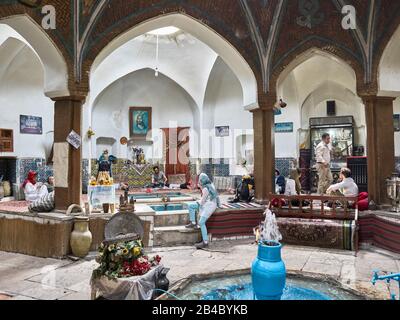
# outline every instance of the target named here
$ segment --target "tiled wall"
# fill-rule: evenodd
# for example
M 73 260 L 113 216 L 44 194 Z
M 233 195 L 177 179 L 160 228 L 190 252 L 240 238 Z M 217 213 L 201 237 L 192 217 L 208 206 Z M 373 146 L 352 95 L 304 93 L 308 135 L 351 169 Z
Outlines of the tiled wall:
M 202 163 L 201 166 L 201 172 L 206 173 L 212 180 L 214 176 L 224 177 L 228 177 L 230 174 L 230 169 L 229 160 L 221 159 L 209 159 L 208 163 Z
M 38 174 L 38 181 L 45 182 L 49 177 L 54 175 L 53 167 L 51 165 L 47 165 L 45 159 L 37 158 L 23 158 L 17 160 L 17 166 L 16 179 L 19 183 L 23 183 L 27 176 L 30 170 L 36 171 Z
M 281 175 L 288 177 L 290 173 L 291 163 L 296 159 L 292 158 L 276 158 L 275 160 L 275 164 L 276 168 L 280 171 Z

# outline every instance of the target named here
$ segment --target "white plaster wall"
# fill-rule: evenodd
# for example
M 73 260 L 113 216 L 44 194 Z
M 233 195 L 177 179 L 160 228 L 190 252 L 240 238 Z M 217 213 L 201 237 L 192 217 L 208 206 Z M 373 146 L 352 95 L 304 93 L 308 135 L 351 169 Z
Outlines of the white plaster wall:
M 287 104 L 286 108 L 282 109 L 282 114 L 275 116 L 275 123 L 288 122 L 293 122 L 294 126 L 293 133 L 275 133 L 275 156 L 278 158 L 297 158 L 299 153 L 298 138 L 298 131 L 301 126 L 301 117 L 299 97 L 295 78 L 293 74 L 290 74 L 280 88 L 280 96 Z
M 400 132 L 395 132 L 395 153 L 396 157 L 400 157 Z M 400 114 L 400 97 L 396 99 L 394 103 L 394 114 Z
M 119 142 L 121 137 L 129 137 L 129 107 L 153 107 L 153 128 L 186 127 L 194 128 L 194 115 L 198 111 L 195 103 L 185 91 L 173 81 L 167 77 L 161 74 L 156 78 L 152 70 L 146 69 L 135 72 L 120 79 L 107 88 L 99 97 L 93 108 L 92 121 L 92 127 L 96 134 L 92 139 L 92 155 L 98 157 L 99 150 L 96 150 L 96 139 L 100 137 L 105 137 L 114 138 L 117 142 L 117 147 L 114 148 L 117 157 L 125 158 L 132 155 L 128 151 L 126 146 L 122 146 Z M 148 143 L 140 144 L 145 150 L 147 158 L 162 159 L 162 138 L 159 132 L 154 132 L 152 136 L 155 145 Z M 90 157 L 85 152 L 84 157 Z
M 10 129 L 14 130 L 14 153 L 0 153 L 0 156 L 15 156 L 19 158 L 33 158 L 31 157 L 45 158 L 47 145 L 46 132 L 53 131 L 54 117 L 54 103 L 44 95 L 43 85 L 44 83 L 43 68 L 37 56 L 27 45 L 17 51 L 15 56 L 11 60 L 2 75 L 0 82 L 0 128 Z M 43 135 L 28 135 L 19 133 L 19 115 L 28 115 L 43 117 Z M 0 62 L 4 57 L 0 55 Z
M 201 158 L 206 159 L 210 158 L 217 159 L 229 159 L 231 174 L 237 174 L 240 169 L 237 164 L 239 153 L 244 155 L 244 151 L 253 149 L 252 137 L 253 133 L 253 121 L 251 112 L 243 110 L 243 97 L 242 88 L 238 79 L 222 59 L 218 58 L 211 73 L 207 88 L 203 111 L 203 133 Z M 215 137 L 215 126 L 230 126 L 230 133 L 229 137 Z M 237 138 L 244 135 L 250 136 L 239 143 Z
M 399 77 L 400 69 L 400 62 L 399 58 L 400 54 L 400 26 L 392 37 L 383 54 L 379 68 L 379 87 L 383 95 L 391 96 L 394 91 L 398 95 L 400 91 L 400 81 Z

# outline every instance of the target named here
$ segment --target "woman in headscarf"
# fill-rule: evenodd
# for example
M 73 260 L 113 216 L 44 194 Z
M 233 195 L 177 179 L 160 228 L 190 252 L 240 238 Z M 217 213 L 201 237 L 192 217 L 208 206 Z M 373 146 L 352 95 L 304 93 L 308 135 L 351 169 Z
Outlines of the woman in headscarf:
M 202 197 L 200 203 L 200 217 L 199 224 L 201 231 L 203 241 L 195 245 L 197 249 L 200 249 L 208 247 L 208 234 L 206 226 L 207 221 L 220 205 L 220 200 L 214 185 L 206 174 L 202 173 L 199 177 L 199 184 L 202 191 Z M 191 214 L 190 219 L 192 224 L 187 227 L 196 227 L 195 214 Z
M 42 183 L 38 183 L 37 180 L 37 172 L 33 171 L 29 171 L 27 178 L 24 182 L 22 186 L 24 190 L 25 196 L 25 200 L 30 201 L 32 202 L 37 200 L 48 194 L 48 190 L 46 186 Z

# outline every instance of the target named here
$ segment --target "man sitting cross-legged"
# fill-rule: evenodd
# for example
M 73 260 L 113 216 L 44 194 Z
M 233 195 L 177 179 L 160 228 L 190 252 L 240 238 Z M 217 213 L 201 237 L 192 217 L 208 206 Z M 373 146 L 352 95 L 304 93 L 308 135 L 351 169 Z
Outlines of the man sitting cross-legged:
M 327 191 L 328 196 L 329 195 L 339 196 L 350 197 L 357 197 L 359 193 L 359 190 L 357 184 L 356 184 L 351 176 L 351 170 L 347 168 L 342 168 L 340 172 L 339 179 L 340 177 L 341 182 L 330 186 Z

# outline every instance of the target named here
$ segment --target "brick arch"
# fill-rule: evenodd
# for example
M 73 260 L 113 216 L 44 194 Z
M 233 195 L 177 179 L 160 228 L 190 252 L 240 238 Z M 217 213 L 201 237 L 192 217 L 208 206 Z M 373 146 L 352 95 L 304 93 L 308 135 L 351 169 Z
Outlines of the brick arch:
M 258 93 L 262 85 L 262 78 L 257 59 L 255 59 L 251 48 L 244 48 L 236 44 L 231 34 L 216 24 L 201 16 L 205 12 L 189 13 L 184 10 L 167 9 L 161 14 L 156 10 L 151 14 L 142 19 L 137 19 L 131 18 L 114 28 L 110 28 L 100 41 L 91 47 L 86 48 L 82 65 L 82 73 L 83 77 L 88 77 L 93 67 L 97 65 L 99 57 L 107 53 L 107 47 L 112 43 L 133 30 L 142 28 L 147 23 L 173 15 L 186 17 L 199 26 L 201 25 L 205 27 L 212 33 L 231 47 L 232 52 L 236 52 L 246 64 L 254 79 L 250 79 L 246 82 L 255 81 L 252 85 Z M 185 30 L 185 28 L 181 28 L 211 47 L 210 43 L 198 37 L 193 30 Z M 229 61 L 225 61 L 233 70 L 237 69 L 238 65 L 229 65 Z M 213 48 L 220 56 L 222 54 Z M 89 83 L 88 78 L 83 81 Z M 241 83 L 246 85 L 245 81 L 241 81 Z M 257 98 L 257 92 L 253 95 Z M 142 34 L 149 31 L 145 30 Z M 159 28 L 164 26 L 160 25 Z M 174 25 L 173 23 L 168 25 Z
M 304 41 L 297 46 L 288 51 L 285 55 L 276 62 L 272 69 L 271 83 L 276 91 L 277 89 L 278 83 L 284 74 L 287 74 L 297 66 L 309 58 L 306 56 L 315 52 L 331 56 L 341 61 L 349 66 L 355 72 L 357 84 L 357 91 L 361 91 L 365 89 L 364 80 L 364 70 L 361 57 L 357 57 L 356 55 L 337 44 L 334 44 L 325 39 L 314 37 Z

